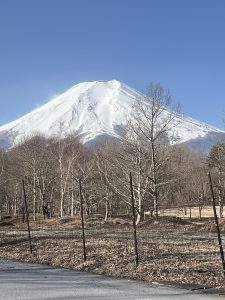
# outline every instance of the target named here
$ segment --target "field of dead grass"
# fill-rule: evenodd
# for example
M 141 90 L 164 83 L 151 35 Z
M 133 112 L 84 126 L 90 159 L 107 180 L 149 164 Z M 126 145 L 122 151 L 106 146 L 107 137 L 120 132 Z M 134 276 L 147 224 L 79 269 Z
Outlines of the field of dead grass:
M 86 229 L 87 261 L 83 262 L 83 252 L 79 216 L 72 218 L 55 219 L 31 222 L 33 251 L 30 255 L 25 224 L 21 224 L 18 220 L 8 219 L 8 225 L 0 226 L 0 257 L 4 258 L 35 262 L 75 269 L 88 271 L 115 276 L 150 281 L 171 281 L 181 283 L 198 284 L 212 287 L 225 288 L 225 284 L 219 255 L 214 223 L 209 219 L 199 221 L 195 220 L 185 220 L 174 217 L 162 217 L 157 220 L 151 219 L 142 223 L 137 229 L 139 257 L 139 266 L 135 268 L 134 259 L 132 225 L 130 221 L 118 218 L 105 223 L 96 218 L 86 220 Z M 222 232 L 225 232 L 225 220 L 220 223 Z
M 199 207 L 189 207 L 183 208 L 183 207 L 181 208 L 174 208 L 166 209 L 162 210 L 159 212 L 161 216 L 176 216 L 182 218 L 188 219 L 191 215 L 191 218 L 199 218 Z M 201 217 L 204 218 L 212 218 L 213 216 L 213 210 L 212 206 L 205 206 L 201 208 Z M 217 206 L 216 208 L 219 213 L 219 207 Z

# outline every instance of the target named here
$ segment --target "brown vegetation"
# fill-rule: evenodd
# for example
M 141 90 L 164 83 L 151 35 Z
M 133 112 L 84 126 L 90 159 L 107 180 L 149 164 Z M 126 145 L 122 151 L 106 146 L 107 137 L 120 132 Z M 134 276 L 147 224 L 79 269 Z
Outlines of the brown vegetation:
M 90 218 L 86 220 L 87 252 L 87 261 L 83 262 L 81 233 L 79 217 L 64 217 L 32 223 L 32 236 L 34 252 L 30 255 L 26 231 L 23 224 L 16 219 L 12 219 L 8 227 L 2 226 L 0 231 L 1 239 L 0 254 L 1 258 L 7 258 L 53 265 L 115 276 L 150 281 L 170 281 L 182 283 L 197 284 L 210 287 L 225 288 L 224 281 L 213 221 L 184 220 L 174 217 L 155 218 L 142 223 L 137 229 L 138 233 L 139 266 L 135 269 L 132 227 L 128 221 L 118 218 L 107 223 L 98 220 L 94 221 Z M 221 221 L 221 228 L 225 234 L 225 222 Z M 12 222 L 15 226 L 11 226 Z

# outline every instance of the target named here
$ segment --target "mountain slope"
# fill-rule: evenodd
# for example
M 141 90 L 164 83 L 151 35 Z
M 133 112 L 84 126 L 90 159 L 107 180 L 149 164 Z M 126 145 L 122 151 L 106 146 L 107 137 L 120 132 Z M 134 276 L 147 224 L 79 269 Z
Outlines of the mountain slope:
M 120 82 L 115 80 L 103 81 L 86 82 L 75 85 L 70 89 L 47 103 L 18 119 L 5 125 L 0 127 L 0 146 L 8 148 L 22 141 L 27 137 L 40 133 L 50 136 L 58 134 L 61 132 L 71 133 L 75 132 L 80 134 L 83 143 L 89 143 L 100 137 L 106 136 L 119 137 L 120 135 L 119 129 L 126 123 L 127 117 L 132 116 L 132 106 L 134 101 L 141 93 Z M 180 137 L 179 143 L 203 139 L 215 135 L 225 139 L 225 133 L 222 131 L 209 125 L 185 116 L 179 115 L 175 121 L 178 125 L 176 127 L 175 134 Z

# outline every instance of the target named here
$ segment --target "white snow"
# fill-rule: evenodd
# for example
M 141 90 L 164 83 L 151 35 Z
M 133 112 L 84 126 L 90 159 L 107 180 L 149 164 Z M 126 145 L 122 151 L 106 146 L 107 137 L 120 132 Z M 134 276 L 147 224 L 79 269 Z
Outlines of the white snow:
M 82 142 L 85 143 L 104 133 L 118 138 L 115 126 L 125 124 L 128 117 L 132 115 L 132 106 L 134 101 L 141 93 L 116 80 L 109 81 L 99 81 L 79 83 L 64 93 L 56 97 L 52 100 L 22 117 L 5 125 L 0 127 L 0 139 L 4 140 L 10 137 L 12 146 L 18 143 L 25 138 L 33 135 L 39 133 L 49 136 L 60 134 L 60 130 L 66 133 L 78 132 L 83 135 Z M 180 138 L 179 142 L 185 142 L 189 140 L 205 136 L 210 132 L 224 132 L 219 129 L 185 116 L 181 115 L 173 122 L 178 124 L 174 130 L 175 134 Z

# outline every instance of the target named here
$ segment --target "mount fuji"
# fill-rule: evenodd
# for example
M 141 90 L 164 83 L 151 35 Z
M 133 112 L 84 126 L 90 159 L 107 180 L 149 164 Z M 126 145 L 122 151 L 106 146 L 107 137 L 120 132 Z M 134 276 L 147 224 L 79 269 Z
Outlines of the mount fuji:
M 59 134 L 60 130 L 66 133 L 75 133 L 79 135 L 82 143 L 87 145 L 96 142 L 97 140 L 109 138 L 120 138 L 121 130 L 126 123 L 128 117 L 132 117 L 133 104 L 136 98 L 144 95 L 139 92 L 115 79 L 110 81 L 98 81 L 79 83 L 60 95 L 38 108 L 18 119 L 0 127 L 0 147 L 7 149 L 38 133 L 43 134 L 48 137 Z M 194 119 L 180 114 L 176 118 L 177 125 L 175 129 L 175 133 L 179 138 L 179 143 L 185 143 L 191 147 L 197 149 L 208 150 L 216 142 L 225 142 L 225 132 L 207 124 L 198 121 Z

